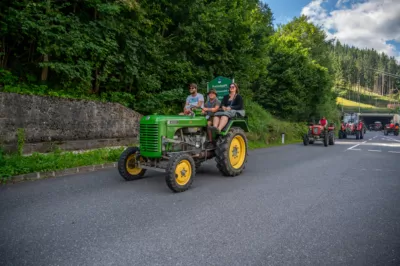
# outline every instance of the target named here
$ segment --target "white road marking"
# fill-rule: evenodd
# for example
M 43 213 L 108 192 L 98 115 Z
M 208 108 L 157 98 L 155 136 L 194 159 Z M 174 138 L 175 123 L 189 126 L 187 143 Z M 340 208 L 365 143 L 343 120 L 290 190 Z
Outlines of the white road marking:
M 373 138 L 369 139 L 369 141 L 373 140 L 371 139 Z
M 352 151 L 361 151 L 361 149 L 349 149 Z
M 354 147 L 358 145 L 367 146 L 376 146 L 393 147 L 400 147 L 400 143 L 378 143 L 372 142 L 364 143 L 366 142 L 361 143 L 353 142 L 335 142 L 335 144 L 344 145 L 358 144 L 354 146 Z
M 346 150 L 350 150 L 362 144 L 367 142 L 368 141 L 363 141 L 365 142 L 360 143 L 349 148 Z
M 387 151 L 390 153 L 399 153 L 400 155 L 400 151 Z
M 381 150 L 369 150 L 367 151 L 374 152 L 381 152 Z
M 384 137 L 387 139 L 391 141 L 400 142 L 400 140 L 394 139 L 390 137 Z

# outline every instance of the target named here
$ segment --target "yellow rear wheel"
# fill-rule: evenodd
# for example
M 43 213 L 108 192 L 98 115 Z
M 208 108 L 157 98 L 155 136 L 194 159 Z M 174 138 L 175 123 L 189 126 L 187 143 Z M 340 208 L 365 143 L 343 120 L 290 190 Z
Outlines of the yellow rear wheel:
M 235 127 L 230 130 L 226 136 L 222 136 L 218 139 L 217 143 L 216 154 L 216 158 L 217 166 L 221 173 L 226 176 L 235 176 L 241 174 L 244 168 L 247 161 L 247 154 L 248 148 L 247 139 L 244 131 L 240 128 Z
M 242 166 L 245 160 L 247 151 L 246 148 L 246 144 L 244 138 L 240 135 L 236 135 L 232 140 L 230 145 L 229 152 L 229 160 L 233 168 L 238 169 Z

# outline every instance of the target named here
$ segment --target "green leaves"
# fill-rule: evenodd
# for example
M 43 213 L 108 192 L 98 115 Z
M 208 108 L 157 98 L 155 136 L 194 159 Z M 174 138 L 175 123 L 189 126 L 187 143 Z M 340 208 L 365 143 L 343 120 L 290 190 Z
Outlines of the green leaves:
M 327 41 L 325 31 L 311 23 L 303 16 L 294 19 L 274 32 L 272 24 L 272 12 L 268 5 L 258 0 L 136 0 L 38 1 L 34 0 L 12 1 L 6 0 L 0 2 L 0 67 L 11 71 L 12 75 L 4 76 L 3 81 L 16 86 L 6 89 L 27 92 L 31 88 L 32 92 L 45 93 L 36 87 L 44 84 L 48 89 L 44 92 L 56 95 L 116 101 L 144 113 L 150 113 L 160 109 L 170 113 L 180 109 L 188 91 L 184 90 L 189 82 L 196 82 L 204 93 L 207 82 L 219 75 L 233 78 L 239 83 L 241 90 L 247 97 L 251 97 L 274 114 L 286 119 L 303 120 L 335 109 L 335 101 L 331 87 L 335 87 L 337 93 L 358 82 L 365 86 L 382 87 L 386 93 L 396 86 L 395 80 L 385 79 L 381 85 L 382 77 L 373 70 L 368 70 L 368 66 L 395 74 L 400 72 L 399 66 L 390 58 L 372 51 L 363 51 Z M 16 85 L 16 79 L 32 86 Z

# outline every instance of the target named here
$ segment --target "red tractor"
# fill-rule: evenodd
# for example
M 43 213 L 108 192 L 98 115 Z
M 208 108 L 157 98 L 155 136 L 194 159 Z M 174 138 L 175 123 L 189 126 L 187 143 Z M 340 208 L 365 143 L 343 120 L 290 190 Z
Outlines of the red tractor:
M 363 139 L 364 135 L 366 131 L 364 125 L 362 121 L 358 119 L 357 115 L 353 116 L 352 114 L 349 116 L 345 116 L 340 128 L 339 133 L 339 139 L 343 139 L 350 135 L 355 135 L 357 140 L 358 139 Z
M 334 129 L 335 129 L 334 124 L 331 123 L 328 127 L 325 127 L 319 124 L 314 125 L 312 122 L 309 126 L 309 128 L 308 133 L 305 134 L 303 138 L 303 143 L 306 147 L 308 144 L 312 144 L 316 141 L 321 141 L 323 142 L 325 147 L 329 145 L 333 145 L 335 144 L 335 140 Z
M 384 130 L 384 135 L 390 135 L 388 134 L 392 133 L 396 136 L 400 135 L 399 134 L 399 123 L 393 124 L 395 123 L 389 123 L 391 124 L 386 124 Z

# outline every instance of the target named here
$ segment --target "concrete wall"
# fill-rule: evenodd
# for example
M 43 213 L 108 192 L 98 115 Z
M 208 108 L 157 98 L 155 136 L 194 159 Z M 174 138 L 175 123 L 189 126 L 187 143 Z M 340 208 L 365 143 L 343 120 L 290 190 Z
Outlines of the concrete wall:
M 138 131 L 138 125 L 141 115 L 134 111 L 119 104 L 113 103 L 104 103 L 92 101 L 67 99 L 52 97 L 21 95 L 13 93 L 0 93 L 0 141 L 5 148 L 9 151 L 16 150 L 18 128 L 25 128 L 26 146 L 23 153 L 30 153 L 34 151 L 45 152 L 50 150 L 52 146 L 56 145 L 65 150 L 87 149 L 100 147 L 125 145 L 137 141 Z
M 396 114 L 395 114 L 393 118 L 393 122 L 396 123 L 400 123 L 400 115 Z

